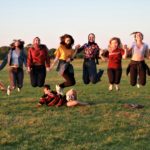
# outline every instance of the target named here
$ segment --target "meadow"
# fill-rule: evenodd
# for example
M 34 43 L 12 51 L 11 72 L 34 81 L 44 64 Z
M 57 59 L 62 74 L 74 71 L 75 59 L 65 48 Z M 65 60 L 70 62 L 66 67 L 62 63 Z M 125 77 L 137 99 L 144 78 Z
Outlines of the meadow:
M 73 88 L 78 91 L 78 99 L 81 101 L 93 103 L 91 106 L 68 108 L 66 106 L 58 107 L 51 107 L 43 106 L 37 109 L 36 105 L 43 93 L 41 88 L 32 88 L 30 84 L 30 79 L 28 73 L 25 72 L 24 86 L 20 94 L 16 91 L 12 92 L 10 97 L 0 91 L 0 150 L 150 150 L 150 77 L 147 77 L 147 86 L 138 88 L 130 86 L 129 81 L 129 76 L 126 76 L 126 68 L 130 60 L 123 60 L 123 73 L 119 91 L 108 91 L 107 65 L 105 62 L 101 62 L 97 67 L 105 70 L 102 81 L 94 85 L 90 84 L 85 86 L 82 81 L 82 64 L 83 60 L 75 60 L 73 63 L 75 71 L 75 75 L 77 83 Z M 63 80 L 54 69 L 53 71 L 47 74 L 46 83 L 50 84 L 52 89 L 55 89 L 55 85 L 63 81 Z M 4 70 L 0 71 L 0 79 L 7 85 L 9 84 L 7 66 Z M 132 109 L 122 107 L 127 103 L 131 103 L 144 105 L 144 108 L 140 109 Z M 71 88 L 65 88 L 65 92 Z M 147 62 L 150 67 L 150 61 Z

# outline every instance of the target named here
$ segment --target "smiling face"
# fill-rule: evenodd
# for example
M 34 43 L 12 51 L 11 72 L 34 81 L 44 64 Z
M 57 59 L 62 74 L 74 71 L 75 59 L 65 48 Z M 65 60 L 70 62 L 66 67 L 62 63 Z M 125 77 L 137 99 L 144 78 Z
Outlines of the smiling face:
M 143 40 L 143 36 L 142 33 L 139 32 L 135 34 L 135 40 L 138 41 L 142 41 Z
M 35 46 L 39 46 L 40 44 L 40 40 L 37 36 L 35 39 L 34 37 L 33 44 Z
M 91 33 L 90 35 L 89 33 L 88 40 L 88 41 L 92 43 L 93 42 L 95 42 L 95 35 Z
M 64 39 L 66 40 L 64 41 L 66 45 L 70 45 L 71 43 L 71 39 L 68 37 Z
M 19 47 L 20 45 L 20 41 L 16 40 L 18 41 L 15 41 L 14 45 L 15 47 Z
M 50 89 L 44 88 L 43 90 L 44 94 L 48 94 L 50 91 Z
M 110 41 L 110 46 L 111 50 L 113 50 L 117 49 L 119 45 L 117 40 L 114 40 Z

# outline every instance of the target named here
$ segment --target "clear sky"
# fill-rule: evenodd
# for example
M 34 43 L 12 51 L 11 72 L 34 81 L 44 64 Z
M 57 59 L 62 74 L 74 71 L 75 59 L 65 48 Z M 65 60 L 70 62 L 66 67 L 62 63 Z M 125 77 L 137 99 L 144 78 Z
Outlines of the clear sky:
M 121 38 L 122 43 L 131 44 L 134 38 L 129 34 L 134 31 L 140 31 L 145 35 L 144 41 L 150 45 L 150 0 L 0 0 L 0 20 L 1 18 L 0 27 L 0 46 L 9 45 L 13 39 L 23 39 L 26 44 L 32 43 L 32 41 L 35 36 L 39 36 L 41 38 L 41 42 L 45 44 L 50 48 L 54 48 L 58 47 L 59 43 L 59 37 L 65 33 L 71 34 L 75 40 L 75 44 L 83 44 L 87 42 L 87 38 L 88 34 L 92 32 L 96 34 L 96 41 L 101 48 L 106 48 L 108 44 L 110 38 L 116 36 Z

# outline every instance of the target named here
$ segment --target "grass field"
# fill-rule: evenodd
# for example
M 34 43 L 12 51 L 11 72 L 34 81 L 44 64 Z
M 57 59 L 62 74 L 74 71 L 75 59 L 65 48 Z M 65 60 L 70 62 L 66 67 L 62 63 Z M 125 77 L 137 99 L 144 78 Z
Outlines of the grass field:
M 94 85 L 90 84 L 85 86 L 82 81 L 82 60 L 74 60 L 75 75 L 77 83 L 74 87 L 78 92 L 78 99 L 87 102 L 93 102 L 94 105 L 83 107 L 68 108 L 64 106 L 57 108 L 44 106 L 40 108 L 36 108 L 39 98 L 43 94 L 41 88 L 32 88 L 30 84 L 29 74 L 25 73 L 24 87 L 20 93 L 14 92 L 9 96 L 0 92 L 0 150 L 67 150 L 150 150 L 150 77 L 147 78 L 147 85 L 138 89 L 137 87 L 131 87 L 129 84 L 129 77 L 125 75 L 125 70 L 130 60 L 123 60 L 123 72 L 120 91 L 108 91 L 108 82 L 106 70 L 107 66 L 105 62 L 102 62 L 98 68 L 102 67 L 105 71 L 101 82 Z M 55 70 L 47 74 L 46 82 L 51 84 L 53 90 L 57 84 L 64 80 L 59 76 Z M 121 106 L 126 103 L 132 103 L 141 104 L 145 106 L 143 109 L 128 109 Z M 7 85 L 9 85 L 7 68 L 0 72 L 0 79 Z M 64 90 L 67 91 L 69 87 Z M 150 67 L 150 62 L 148 62 L 148 63 Z

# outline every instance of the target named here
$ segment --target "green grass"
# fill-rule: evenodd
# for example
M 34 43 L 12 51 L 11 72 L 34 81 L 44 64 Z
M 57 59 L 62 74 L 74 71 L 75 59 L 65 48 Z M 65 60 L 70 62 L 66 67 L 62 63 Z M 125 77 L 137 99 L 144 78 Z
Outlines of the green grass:
M 90 84 L 85 86 L 82 81 L 82 60 L 74 60 L 75 75 L 77 83 L 74 87 L 78 92 L 78 99 L 87 102 L 93 102 L 94 105 L 83 107 L 68 108 L 65 106 L 60 107 L 60 108 L 44 106 L 40 108 L 36 108 L 39 98 L 43 93 L 41 88 L 32 88 L 30 84 L 29 75 L 25 73 L 24 87 L 20 93 L 14 92 L 9 96 L 0 92 L 0 149 L 3 150 L 35 150 L 77 150 L 150 150 L 150 80 L 148 76 L 147 80 L 147 85 L 139 89 L 135 87 L 131 87 L 129 84 L 129 78 L 125 74 L 125 70 L 130 60 L 123 60 L 123 72 L 121 84 L 121 90 L 117 92 L 115 90 L 111 92 L 108 91 L 108 80 L 106 70 L 107 64 L 103 61 L 98 68 L 102 67 L 105 71 L 101 82 L 94 85 Z M 64 80 L 59 76 L 55 70 L 47 74 L 46 83 L 50 83 L 53 90 L 56 85 Z M 125 103 L 137 103 L 146 106 L 142 109 L 136 110 L 124 108 L 121 106 Z M 9 85 L 7 68 L 0 72 L 0 79 L 7 85 Z M 67 91 L 69 87 L 64 90 Z

